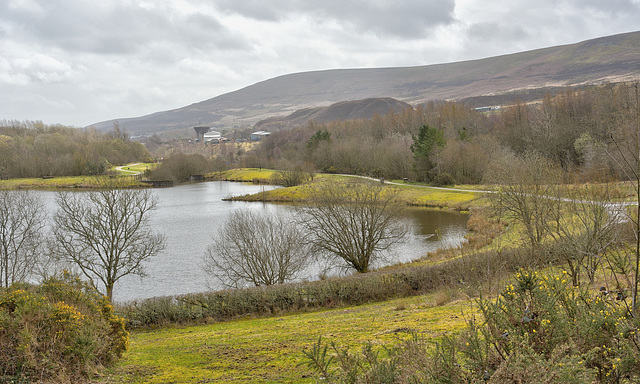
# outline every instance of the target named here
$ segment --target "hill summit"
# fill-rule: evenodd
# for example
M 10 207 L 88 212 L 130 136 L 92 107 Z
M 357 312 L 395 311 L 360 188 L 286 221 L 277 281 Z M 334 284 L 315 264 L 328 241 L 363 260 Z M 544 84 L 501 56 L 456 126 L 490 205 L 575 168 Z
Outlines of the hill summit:
M 185 107 L 135 118 L 109 120 L 92 125 L 101 130 L 111 130 L 115 121 L 133 134 L 149 134 L 203 125 L 212 126 L 221 129 L 237 126 L 252 126 L 259 121 L 278 116 L 289 115 L 301 109 L 324 107 L 338 102 L 376 98 L 393 98 L 406 103 L 415 104 L 438 99 L 465 99 L 475 97 L 494 97 L 507 95 L 512 98 L 535 90 L 541 92 L 561 87 L 637 80 L 640 76 L 640 31 L 588 40 L 578 43 L 471 61 L 412 67 L 360 69 L 341 69 L 290 74 L 271 79 Z

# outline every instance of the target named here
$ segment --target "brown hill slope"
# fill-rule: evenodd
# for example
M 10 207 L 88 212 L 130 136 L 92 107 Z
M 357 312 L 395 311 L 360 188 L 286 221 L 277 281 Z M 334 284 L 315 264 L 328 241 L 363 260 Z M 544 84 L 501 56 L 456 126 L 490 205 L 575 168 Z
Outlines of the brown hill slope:
M 367 99 L 354 101 L 345 101 L 333 104 L 327 107 L 306 108 L 297 111 L 287 116 L 279 117 L 275 117 L 259 121 L 255 126 L 255 129 L 266 130 L 271 130 L 271 131 L 303 125 L 310 121 L 314 121 L 320 123 L 370 118 L 376 114 L 385 115 L 392 111 L 399 112 L 407 108 L 411 107 L 411 105 L 391 98 L 371 98 Z
M 384 97 L 390 97 L 409 103 L 416 103 L 437 99 L 462 99 L 472 97 L 498 95 L 542 88 L 634 80 L 640 78 L 640 31 L 590 40 L 584 42 L 471 61 L 414 67 L 366 69 L 344 69 L 290 74 L 264 81 L 233 92 L 181 108 L 130 119 L 117 119 L 130 133 L 143 134 L 200 125 L 210 125 L 222 128 L 237 125 L 252 125 L 263 119 L 280 115 L 287 115 L 299 109 L 323 106 L 342 101 Z M 95 128 L 108 130 L 112 128 L 114 120 L 94 124 Z

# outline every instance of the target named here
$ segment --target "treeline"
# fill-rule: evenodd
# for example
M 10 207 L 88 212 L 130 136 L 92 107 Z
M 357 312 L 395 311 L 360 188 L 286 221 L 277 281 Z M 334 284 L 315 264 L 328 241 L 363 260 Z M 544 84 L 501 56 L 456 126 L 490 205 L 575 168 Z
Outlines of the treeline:
M 220 156 L 210 157 L 206 157 L 201 154 L 195 153 L 188 154 L 178 151 L 174 151 L 165 157 L 160 165 L 154 169 L 150 171 L 149 177 L 153 180 L 171 180 L 176 183 L 189 181 L 191 175 L 203 175 L 207 173 L 224 169 L 225 165 L 224 159 Z
M 514 155 L 537 153 L 562 168 L 570 180 L 593 181 L 621 177 L 616 171 L 615 160 L 606 154 L 618 143 L 628 141 L 628 136 L 638 128 L 640 112 L 637 84 L 615 84 L 595 87 L 569 88 L 558 94 L 545 96 L 540 102 L 527 104 L 516 101 L 511 105 L 486 113 L 478 112 L 462 103 L 450 102 L 431 102 L 404 111 L 370 119 L 322 124 L 312 123 L 294 130 L 275 132 L 247 157 L 251 164 L 283 169 L 301 165 L 325 172 L 348 173 L 397 179 L 402 178 L 432 182 L 444 174 L 456 183 L 479 183 L 493 181 L 488 171 Z
M 152 158 L 146 148 L 140 143 L 129 140 L 128 135 L 116 125 L 111 133 L 102 133 L 94 129 L 82 129 L 60 125 L 46 125 L 39 122 L 0 121 L 0 177 L 27 177 L 91 175 L 103 173 L 112 165 L 119 165 L 146 160 Z

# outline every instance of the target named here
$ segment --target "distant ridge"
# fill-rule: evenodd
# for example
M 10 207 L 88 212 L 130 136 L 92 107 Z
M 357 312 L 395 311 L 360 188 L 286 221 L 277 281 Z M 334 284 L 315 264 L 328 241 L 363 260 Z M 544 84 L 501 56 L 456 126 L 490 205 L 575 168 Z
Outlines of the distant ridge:
M 135 118 L 116 119 L 93 124 L 99 130 L 110 130 L 116 121 L 132 134 L 147 134 L 190 127 L 197 125 L 209 125 L 221 129 L 237 126 L 252 126 L 257 122 L 271 117 L 288 115 L 300 109 L 322 107 L 338 102 L 376 98 L 392 98 L 411 104 L 440 99 L 463 99 L 475 97 L 494 97 L 507 94 L 516 96 L 520 93 L 569 86 L 640 80 L 640 31 L 588 40 L 578 43 L 477 60 L 415 67 L 329 70 L 290 74 L 271 79 L 185 107 Z

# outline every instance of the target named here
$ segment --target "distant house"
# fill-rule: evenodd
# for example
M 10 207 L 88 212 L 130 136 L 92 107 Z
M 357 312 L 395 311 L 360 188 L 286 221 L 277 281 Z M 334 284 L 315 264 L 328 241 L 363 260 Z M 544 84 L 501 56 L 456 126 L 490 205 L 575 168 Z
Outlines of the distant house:
M 205 133 L 204 134 L 203 139 L 205 143 L 211 142 L 212 143 L 219 143 L 222 137 L 220 132 L 219 132 L 211 130 Z
M 265 131 L 259 131 L 251 133 L 250 138 L 251 141 L 259 141 L 263 138 L 270 135 L 272 133 Z

